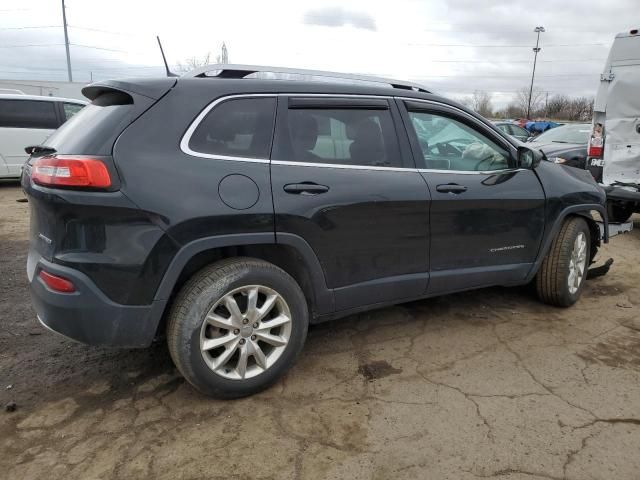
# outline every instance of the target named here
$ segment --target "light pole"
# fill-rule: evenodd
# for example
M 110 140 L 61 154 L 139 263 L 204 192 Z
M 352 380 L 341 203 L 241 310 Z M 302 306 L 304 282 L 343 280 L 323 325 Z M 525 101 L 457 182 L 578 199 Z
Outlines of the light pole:
M 526 118 L 529 119 L 531 107 L 532 93 L 534 81 L 536 65 L 537 55 L 541 49 L 539 46 L 540 33 L 545 32 L 545 28 L 542 26 L 537 26 L 534 30 L 535 33 L 537 33 L 537 38 L 536 45 L 533 49 L 534 53 L 534 59 L 532 75 L 530 89 L 529 93 L 527 111 Z

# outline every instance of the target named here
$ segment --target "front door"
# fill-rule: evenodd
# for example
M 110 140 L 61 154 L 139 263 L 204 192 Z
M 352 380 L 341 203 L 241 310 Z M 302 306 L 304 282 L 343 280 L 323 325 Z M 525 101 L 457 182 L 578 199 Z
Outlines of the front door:
M 429 186 L 431 194 L 431 245 L 430 258 L 431 278 L 428 293 L 433 294 L 491 285 L 505 285 L 517 283 L 525 278 L 537 256 L 542 238 L 544 222 L 545 194 L 534 170 L 515 168 L 516 149 L 493 130 L 462 110 L 435 103 L 411 101 L 401 103 L 419 168 Z
M 401 122 L 396 105 L 385 98 L 311 96 L 302 98 L 280 96 L 271 165 L 272 186 L 275 215 L 276 239 L 288 234 L 300 237 L 312 247 L 322 267 L 327 285 L 334 293 L 336 310 L 419 296 L 424 293 L 428 281 L 429 205 L 430 198 L 425 180 L 415 168 L 406 137 L 397 135 L 396 125 Z

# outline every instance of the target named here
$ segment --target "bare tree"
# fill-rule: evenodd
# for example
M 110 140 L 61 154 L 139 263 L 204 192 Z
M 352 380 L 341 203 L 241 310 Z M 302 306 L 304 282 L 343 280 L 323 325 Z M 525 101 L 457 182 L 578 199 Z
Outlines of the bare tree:
M 191 57 L 187 58 L 184 62 L 178 62 L 177 67 L 177 71 L 181 73 L 185 73 L 200 67 L 210 64 L 211 53 L 207 51 L 207 54 L 200 59 L 196 57 Z
M 518 117 L 524 117 L 527 115 L 529 100 L 529 87 L 522 87 L 516 92 L 515 105 L 519 110 Z M 545 92 L 537 88 L 534 88 L 531 94 L 531 103 L 530 112 L 539 112 L 543 107 Z
M 493 116 L 492 95 L 488 92 L 479 90 L 475 90 L 471 97 L 469 101 L 470 102 L 469 106 L 478 113 L 483 116 L 488 117 Z

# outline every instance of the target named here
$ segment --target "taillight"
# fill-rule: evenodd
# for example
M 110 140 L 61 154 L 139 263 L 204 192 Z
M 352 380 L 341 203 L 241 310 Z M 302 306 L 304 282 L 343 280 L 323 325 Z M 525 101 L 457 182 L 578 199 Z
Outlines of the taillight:
M 587 156 L 594 158 L 600 158 L 603 156 L 604 146 L 604 131 L 602 123 L 594 123 L 591 136 L 590 137 L 587 150 Z
M 597 158 L 602 157 L 603 153 L 603 146 L 595 146 L 590 143 L 588 147 L 588 149 L 587 156 Z
M 76 291 L 74 284 L 69 280 L 65 278 L 49 273 L 43 270 L 41 270 L 38 275 L 41 280 L 52 290 L 63 293 L 72 293 Z
M 104 163 L 94 158 L 81 156 L 59 155 L 49 155 L 38 158 L 33 162 L 32 169 L 32 180 L 39 185 L 48 186 L 61 186 L 95 188 L 108 188 L 112 184 L 108 169 Z

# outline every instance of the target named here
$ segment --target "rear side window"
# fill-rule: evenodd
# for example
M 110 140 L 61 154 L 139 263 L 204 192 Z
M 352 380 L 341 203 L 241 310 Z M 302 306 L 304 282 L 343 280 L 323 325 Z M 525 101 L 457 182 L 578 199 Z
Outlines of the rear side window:
M 269 97 L 243 98 L 227 100 L 213 108 L 198 125 L 189 141 L 189 149 L 198 153 L 228 157 L 268 159 L 270 155 L 276 103 L 276 99 Z
M 85 106 L 81 104 L 69 103 L 65 102 L 64 104 L 63 102 L 63 107 L 65 119 L 65 121 L 70 119 L 70 118 L 81 110 L 81 109 Z
M 288 111 L 287 125 L 290 147 L 283 160 L 316 163 L 362 166 L 401 167 L 401 159 L 390 110 L 384 109 L 361 109 L 357 108 L 341 109 L 324 108 L 304 109 L 295 108 Z
M 4 99 L 0 101 L 0 127 L 21 128 L 46 129 L 56 129 L 59 125 L 54 102 L 48 101 L 22 100 Z

